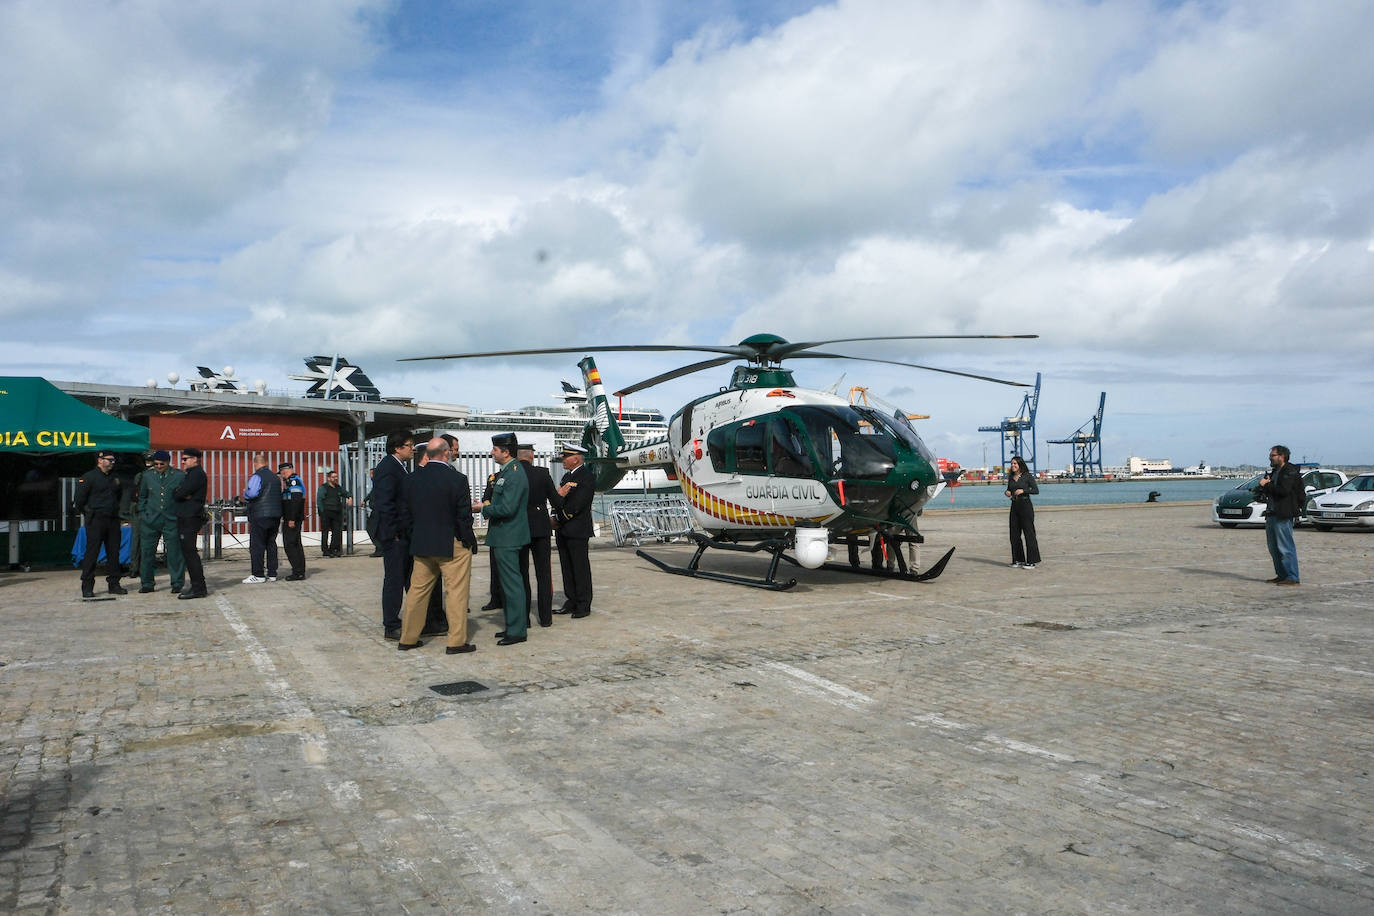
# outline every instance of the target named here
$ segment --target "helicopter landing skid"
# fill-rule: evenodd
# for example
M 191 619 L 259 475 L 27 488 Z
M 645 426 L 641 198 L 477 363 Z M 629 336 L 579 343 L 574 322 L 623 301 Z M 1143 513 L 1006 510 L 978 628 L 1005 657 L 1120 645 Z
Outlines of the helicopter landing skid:
M 933 580 L 941 575 L 956 549 L 951 547 L 941 559 L 924 572 L 907 571 L 904 566 L 899 570 L 891 570 L 881 567 L 877 569 L 844 563 L 826 563 L 818 568 L 834 571 L 873 577 L 915 582 L 923 582 Z M 789 562 L 799 565 L 795 559 L 789 556 L 782 557 Z
M 671 565 L 641 550 L 637 550 L 636 554 L 668 573 L 778 591 L 790 589 L 797 584 L 795 578 L 784 582 L 777 581 L 776 575 L 780 560 L 789 559 L 783 552 L 788 546 L 784 539 L 771 539 L 755 544 L 746 544 L 721 541 L 693 532 L 688 535 L 697 543 L 697 550 L 689 564 L 684 567 Z M 748 552 L 766 551 L 772 556 L 766 578 L 755 578 L 719 573 L 700 569 L 700 562 L 705 551 L 712 547 L 721 549 Z

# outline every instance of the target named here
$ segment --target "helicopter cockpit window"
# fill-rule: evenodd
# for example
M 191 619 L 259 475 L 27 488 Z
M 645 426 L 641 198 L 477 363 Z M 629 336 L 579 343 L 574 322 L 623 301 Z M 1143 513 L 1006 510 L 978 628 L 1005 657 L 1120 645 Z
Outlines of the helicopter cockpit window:
M 765 433 L 768 425 L 764 423 L 747 423 L 737 427 L 735 441 L 735 471 L 742 473 L 766 473 Z
M 819 457 L 826 465 L 823 469 L 828 476 L 852 479 L 883 479 L 896 466 L 895 434 L 886 423 L 874 424 L 872 418 L 848 407 L 800 406 L 784 408 L 782 413 L 801 421 Z
M 904 442 L 933 466 L 936 462 L 936 456 L 923 441 L 910 422 L 905 416 L 889 417 L 865 408 L 856 408 L 861 415 L 870 422 L 872 428 L 885 430 Z
M 802 477 L 810 477 L 815 474 L 811 459 L 797 430 L 783 417 L 780 416 L 770 423 L 771 437 L 770 453 L 773 473 L 781 476 Z
M 707 448 L 713 470 L 720 473 L 727 473 L 727 463 L 726 452 L 730 434 L 728 427 L 718 427 L 711 430 L 707 438 Z

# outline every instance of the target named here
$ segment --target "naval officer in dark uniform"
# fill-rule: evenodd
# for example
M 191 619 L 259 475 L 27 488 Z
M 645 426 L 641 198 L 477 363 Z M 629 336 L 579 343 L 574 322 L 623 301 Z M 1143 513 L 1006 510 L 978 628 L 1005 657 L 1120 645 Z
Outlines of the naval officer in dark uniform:
M 593 592 L 589 556 L 589 540 L 594 532 L 591 511 L 595 494 L 593 473 L 585 464 L 586 449 L 576 445 L 563 445 L 563 465 L 567 471 L 557 491 L 562 499 L 562 506 L 556 513 L 557 545 L 562 573 L 565 603 L 556 613 L 582 618 L 589 615 Z
M 492 456 L 500 468 L 493 482 L 491 500 L 473 504 L 473 508 L 489 520 L 486 542 L 500 577 L 504 599 L 505 629 L 497 634 L 501 646 L 523 643 L 527 637 L 527 603 L 520 571 L 519 556 L 521 548 L 529 544 L 530 538 L 527 509 L 528 499 L 528 483 L 525 472 L 515 457 L 519 443 L 514 433 L 502 433 L 492 437 Z
M 531 542 L 519 552 L 522 578 L 526 593 L 526 615 L 528 620 L 531 600 L 530 579 L 530 566 L 533 561 L 537 591 L 536 608 L 540 627 L 547 627 L 552 625 L 551 529 L 550 510 L 556 511 L 563 504 L 548 469 L 534 464 L 534 445 L 520 444 L 517 456 L 526 475 L 529 488 L 527 508 Z

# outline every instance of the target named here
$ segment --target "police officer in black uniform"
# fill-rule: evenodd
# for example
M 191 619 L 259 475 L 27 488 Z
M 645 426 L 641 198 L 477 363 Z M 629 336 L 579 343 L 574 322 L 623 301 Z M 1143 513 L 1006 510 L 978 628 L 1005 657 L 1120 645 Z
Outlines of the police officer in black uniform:
M 204 513 L 208 486 L 208 479 L 201 465 L 202 451 L 194 446 L 182 449 L 182 461 L 185 478 L 173 491 L 178 534 L 186 567 L 188 582 L 186 586 L 178 595 L 178 599 L 196 599 L 206 597 L 208 592 L 197 540 L 205 521 Z
M 120 551 L 122 536 L 120 518 L 121 482 L 113 473 L 115 455 L 113 451 L 103 450 L 97 453 L 96 467 L 81 476 L 75 489 L 74 503 L 77 513 L 82 516 L 86 534 L 85 552 L 80 563 L 82 598 L 94 598 L 94 571 L 102 545 L 106 552 L 106 576 L 108 592 L 113 595 L 127 594 L 127 590 L 118 583 L 121 577 Z

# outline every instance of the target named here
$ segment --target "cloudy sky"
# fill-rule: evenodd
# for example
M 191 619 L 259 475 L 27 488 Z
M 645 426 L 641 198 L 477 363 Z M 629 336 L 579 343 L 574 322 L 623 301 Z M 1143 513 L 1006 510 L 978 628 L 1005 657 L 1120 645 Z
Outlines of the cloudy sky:
M 764 331 L 795 340 L 898 334 L 1037 333 L 1040 340 L 846 345 L 843 351 L 1031 381 L 1041 372 L 1040 439 L 1065 437 L 1090 418 L 1105 390 L 1104 456 L 1110 465 L 1133 455 L 1225 464 L 1261 461 L 1274 440 L 1329 463 L 1374 462 L 1374 54 L 1374 5 L 1362 0 L 1206 2 L 700 0 L 691 4 L 649 0 L 0 0 L 0 367 L 4 373 L 133 384 L 206 365 L 290 390 L 304 355 L 339 353 L 365 367 L 386 393 L 495 409 L 547 401 L 577 358 L 399 364 L 400 357 L 480 350 L 629 343 L 721 344 Z M 997 437 L 976 430 L 1016 411 L 1022 390 L 872 363 L 805 360 L 795 366 L 801 384 L 855 386 L 932 417 L 919 428 L 940 454 L 973 465 L 999 458 Z M 601 355 L 597 359 L 612 389 L 703 357 Z M 668 412 L 729 377 L 719 368 L 635 396 Z M 1040 445 L 1041 467 L 1067 464 L 1067 447 Z

